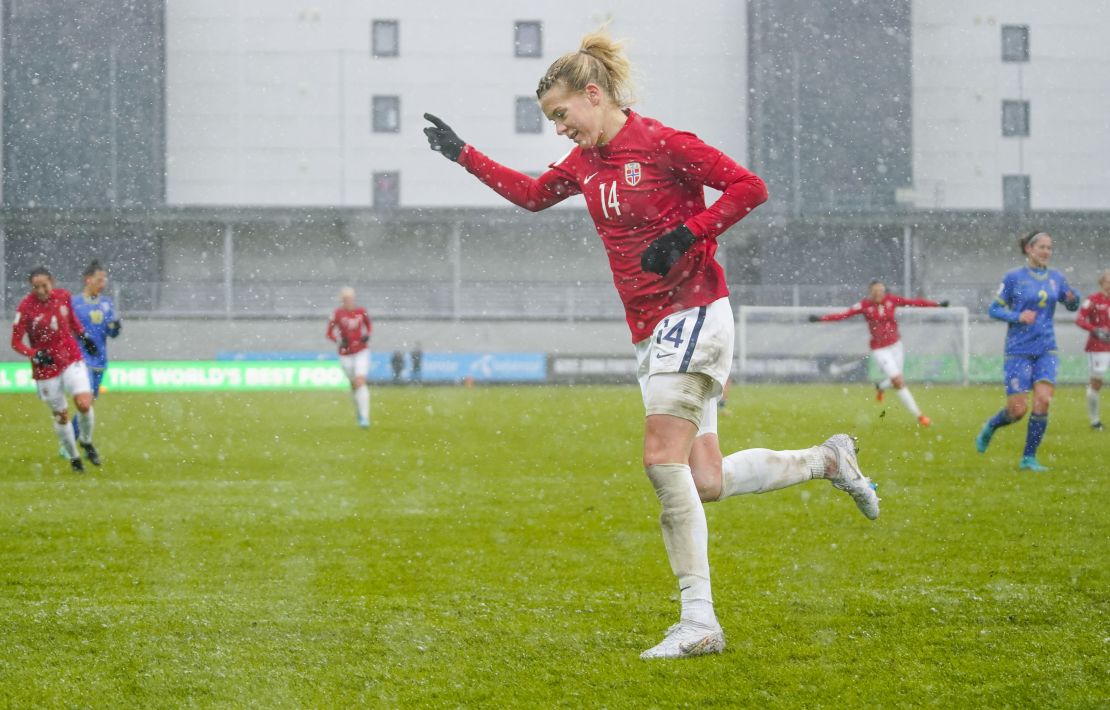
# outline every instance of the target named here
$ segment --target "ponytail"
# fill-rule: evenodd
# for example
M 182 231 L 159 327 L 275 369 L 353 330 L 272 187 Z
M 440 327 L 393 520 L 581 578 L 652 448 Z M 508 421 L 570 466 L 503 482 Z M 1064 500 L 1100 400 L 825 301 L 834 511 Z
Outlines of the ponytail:
M 620 107 L 633 103 L 632 66 L 624 52 L 624 42 L 613 38 L 604 27 L 584 36 L 577 51 L 565 54 L 554 61 L 539 82 L 536 93 L 539 99 L 556 84 L 561 82 L 570 91 L 583 91 L 589 83 L 593 83 L 600 87 L 606 95 Z

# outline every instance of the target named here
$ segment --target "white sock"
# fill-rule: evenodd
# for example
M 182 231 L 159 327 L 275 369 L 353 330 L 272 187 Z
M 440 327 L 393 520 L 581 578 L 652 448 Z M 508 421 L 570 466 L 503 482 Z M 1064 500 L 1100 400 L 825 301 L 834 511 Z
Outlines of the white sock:
M 64 424 L 60 424 L 55 417 L 53 420 L 53 428 L 62 446 L 70 459 L 78 458 L 77 446 L 71 423 L 68 421 Z
M 370 394 L 368 386 L 364 384 L 352 392 L 358 414 L 361 419 L 369 420 L 370 406 Z
M 647 474 L 653 485 L 662 507 L 660 522 L 665 545 L 672 570 L 678 580 L 682 607 L 681 620 L 694 621 L 709 626 L 717 624 L 713 608 L 708 557 L 708 532 L 705 514 L 688 465 L 684 464 L 657 464 L 647 467 Z
M 722 462 L 722 491 L 718 501 L 731 496 L 752 493 L 762 493 L 787 487 L 816 478 L 824 478 L 825 455 L 820 446 L 802 450 L 775 451 L 763 448 L 743 450 L 725 457 Z
M 1099 391 L 1088 386 L 1086 393 L 1086 400 L 1088 413 L 1091 424 L 1100 423 Z
M 76 415 L 77 420 L 80 431 L 80 440 L 87 444 L 91 444 L 93 440 L 93 433 L 95 422 L 94 411 L 91 406 L 87 413 L 82 413 L 78 411 Z
M 892 385 L 892 381 L 890 378 L 886 378 L 877 385 L 880 390 L 884 390 L 889 389 Z
M 902 389 L 897 390 L 898 395 L 905 406 L 914 416 L 921 417 L 921 411 L 918 407 L 912 395 L 907 387 L 903 387 Z

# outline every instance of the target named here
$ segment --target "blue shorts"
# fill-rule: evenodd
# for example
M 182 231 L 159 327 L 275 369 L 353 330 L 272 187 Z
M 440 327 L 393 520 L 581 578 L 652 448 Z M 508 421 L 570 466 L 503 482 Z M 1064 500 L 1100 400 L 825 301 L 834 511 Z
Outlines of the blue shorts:
M 1047 382 L 1054 385 L 1058 366 L 1058 356 L 1054 351 L 1043 355 L 1005 355 L 1004 370 L 1006 391 L 1007 395 L 1021 394 L 1032 390 L 1035 382 Z
M 89 373 L 90 385 L 94 398 L 98 397 L 101 385 L 106 369 L 107 368 L 89 368 L 88 373 Z

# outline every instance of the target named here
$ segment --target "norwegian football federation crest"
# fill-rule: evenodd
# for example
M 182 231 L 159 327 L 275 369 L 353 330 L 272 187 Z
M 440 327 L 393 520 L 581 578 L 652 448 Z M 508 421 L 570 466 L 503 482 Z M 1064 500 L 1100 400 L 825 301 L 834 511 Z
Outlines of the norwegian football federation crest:
M 630 186 L 635 186 L 640 182 L 642 175 L 641 166 L 639 162 L 629 162 L 624 165 L 624 175 L 626 183 Z

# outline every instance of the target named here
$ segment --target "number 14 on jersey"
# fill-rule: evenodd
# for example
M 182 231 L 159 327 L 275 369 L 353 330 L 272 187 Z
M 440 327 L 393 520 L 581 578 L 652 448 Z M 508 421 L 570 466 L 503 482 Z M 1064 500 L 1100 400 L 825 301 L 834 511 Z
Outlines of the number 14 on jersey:
M 605 219 L 613 219 L 610 213 L 611 208 L 616 217 L 621 216 L 620 206 L 617 194 L 617 180 L 609 183 L 605 182 L 599 183 L 600 197 L 600 203 Z

